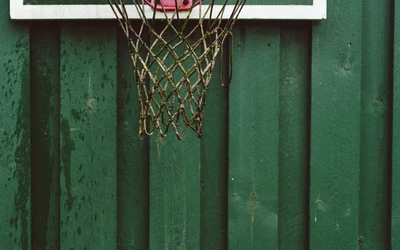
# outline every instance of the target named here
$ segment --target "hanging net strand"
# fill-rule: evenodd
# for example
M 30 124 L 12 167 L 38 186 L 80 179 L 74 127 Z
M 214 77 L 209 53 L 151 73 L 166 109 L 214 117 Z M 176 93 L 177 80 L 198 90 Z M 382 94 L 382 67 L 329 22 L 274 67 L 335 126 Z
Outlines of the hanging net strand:
M 202 124 L 206 95 L 216 61 L 226 39 L 232 35 L 232 28 L 247 0 L 237 0 L 230 6 L 226 0 L 220 5 L 215 5 L 215 0 L 204 6 L 201 0 L 133 0 L 133 5 L 125 5 L 124 0 L 108 0 L 111 7 L 128 41 L 130 55 L 132 60 L 138 95 L 140 119 L 139 124 L 139 133 L 150 135 L 156 132 L 164 138 L 171 128 L 180 141 L 188 128 L 192 129 L 200 139 L 202 135 Z M 141 21 L 140 25 L 133 26 L 128 16 L 127 8 L 134 8 Z

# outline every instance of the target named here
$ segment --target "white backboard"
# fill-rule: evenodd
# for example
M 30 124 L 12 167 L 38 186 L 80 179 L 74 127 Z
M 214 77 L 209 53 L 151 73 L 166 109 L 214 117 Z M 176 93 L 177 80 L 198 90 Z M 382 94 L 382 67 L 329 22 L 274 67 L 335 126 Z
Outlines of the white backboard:
M 20 20 L 58 20 L 101 19 L 115 19 L 114 14 L 108 4 L 25 4 L 23 0 L 10 0 L 10 18 Z M 327 0 L 313 0 L 312 4 L 306 5 L 250 5 L 246 4 L 239 16 L 239 19 L 261 19 L 284 20 L 317 20 L 326 19 L 327 13 Z M 198 6 L 192 11 L 190 18 L 195 19 L 199 17 L 199 8 L 202 8 L 202 14 L 207 7 L 205 1 L 202 7 Z M 127 6 L 129 17 L 133 19 L 139 18 L 135 6 Z M 233 6 L 227 6 L 223 18 L 228 18 Z M 150 15 L 154 12 L 149 6 L 145 6 L 145 12 Z M 213 13 L 217 14 L 221 6 L 216 5 Z M 164 14 L 159 13 L 157 18 L 164 18 Z

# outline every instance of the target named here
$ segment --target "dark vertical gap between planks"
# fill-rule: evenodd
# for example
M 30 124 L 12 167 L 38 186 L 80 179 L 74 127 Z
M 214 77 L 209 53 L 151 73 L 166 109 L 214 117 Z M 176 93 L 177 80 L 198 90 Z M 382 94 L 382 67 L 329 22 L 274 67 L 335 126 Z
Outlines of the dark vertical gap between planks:
M 18 23 L 10 20 L 9 15 L 9 5 L 10 1 L 0 1 L 0 97 L 0 133 L 1 137 L 0 144 L 0 187 L 1 191 L 0 214 L 0 243 L 2 249 L 20 249 L 27 250 L 31 248 L 31 216 L 30 181 L 31 177 L 30 168 L 30 67 L 30 58 L 29 27 L 26 23 Z
M 308 62 L 310 66 L 308 71 L 309 83 L 308 91 L 307 120 L 307 128 L 308 126 L 307 133 L 308 138 L 307 141 L 307 160 L 308 164 L 307 169 L 307 203 L 306 207 L 308 212 L 308 215 L 306 224 L 307 228 L 305 229 L 307 237 L 307 248 L 305 249 L 310 249 L 310 228 L 311 219 L 310 215 L 311 195 L 311 129 L 312 107 L 312 65 L 313 67 L 312 60 L 312 35 L 313 25 L 311 21 L 310 25 L 309 39 L 308 51 L 309 49 Z
M 310 45 L 311 39 L 310 35 L 311 26 L 311 22 L 300 22 L 295 24 L 292 22 L 283 22 L 281 26 L 280 57 L 280 74 L 279 135 L 279 222 L 279 249 L 309 249 L 309 160 L 310 133 L 309 129 L 310 121 L 310 73 L 311 68 L 310 63 L 311 49 Z
M 203 118 L 203 135 L 201 139 L 201 209 L 200 232 L 200 249 L 227 249 L 227 194 L 228 154 L 228 92 L 228 88 L 223 88 L 220 82 L 220 68 L 222 75 L 224 81 L 228 80 L 229 54 L 231 51 L 228 39 L 223 48 L 222 66 L 218 56 L 218 62 L 215 64 L 212 78 L 208 91 L 207 89 L 206 107 Z
M 279 165 L 278 153 L 279 133 L 279 83 L 280 37 L 279 26 L 274 22 L 238 22 L 234 29 L 233 52 L 233 67 L 234 77 L 229 88 L 229 168 L 228 191 L 228 249 L 278 249 L 278 205 L 279 185 L 278 181 Z
M 60 58 L 60 131 L 61 163 L 60 183 L 61 189 L 60 239 L 61 249 L 77 248 L 98 249 L 116 249 L 117 199 L 117 107 L 117 78 L 116 27 L 108 22 L 68 22 L 61 27 Z
M 128 41 L 120 27 L 117 27 L 117 80 L 117 141 L 117 194 L 117 249 L 149 249 L 149 136 L 139 136 L 139 107 L 137 90 L 133 66 L 128 47 Z M 138 21 L 135 26 L 140 26 Z
M 223 197 L 224 202 L 224 206 L 222 207 L 225 219 L 225 221 L 223 227 L 224 232 L 223 236 L 225 237 L 223 240 L 223 250 L 227 250 L 228 248 L 228 234 L 229 234 L 228 230 L 229 220 L 228 207 L 229 193 L 228 188 L 229 174 L 229 106 L 230 108 L 229 103 L 230 103 L 229 98 L 229 87 L 228 85 L 227 91 L 227 95 L 224 103 L 226 107 L 226 111 L 225 118 L 227 122 L 226 130 L 226 137 L 224 141 L 224 142 L 226 149 L 227 165 L 224 170 L 222 174 L 224 175 L 224 187 L 225 197 Z M 229 61 L 230 60 L 232 60 L 232 49 L 229 49 L 230 57 Z M 232 47 L 233 45 L 233 36 L 232 38 L 231 45 Z M 232 78 L 233 76 L 233 71 L 232 73 Z M 229 84 L 230 86 L 230 81 Z
M 60 60 L 59 51 L 60 53 L 59 28 L 58 23 L 47 24 L 40 22 L 31 23 L 30 34 L 30 38 L 31 48 L 30 52 L 31 62 L 31 100 L 31 179 L 32 249 L 59 249 L 60 217 L 60 210 L 59 203 L 60 195 L 59 191 L 60 163 L 60 153 L 59 148 L 60 132 L 59 128 L 60 102 L 59 90 L 60 72 L 59 64 Z
M 335 1 L 328 1 L 329 16 L 326 20 L 313 22 L 312 47 L 311 134 L 310 180 L 310 250 L 329 249 L 358 249 L 359 221 L 359 203 L 360 131 L 360 95 L 362 79 L 361 69 L 362 43 L 362 1 L 354 1 L 339 0 Z
M 360 249 L 388 249 L 390 245 L 390 193 L 391 187 L 390 183 L 391 161 L 391 131 L 392 77 L 392 28 L 392 0 L 378 2 L 371 0 L 363 1 L 363 30 L 362 73 L 361 106 L 361 124 L 360 128 L 361 134 L 360 179 L 360 237 L 359 235 Z
M 387 217 L 386 218 L 388 222 L 387 224 L 388 240 L 388 249 L 394 249 L 391 247 L 392 237 L 392 205 L 393 189 L 392 191 L 393 182 L 392 178 L 393 174 L 393 140 L 394 132 L 393 134 L 394 114 L 394 59 L 395 51 L 394 47 L 395 37 L 395 0 L 391 0 L 389 10 L 390 15 L 389 28 L 390 35 L 389 42 L 390 40 L 389 59 L 389 96 L 389 118 L 388 133 L 389 143 L 387 155 L 389 164 L 389 170 L 387 175 L 388 183 L 388 195 L 388 200 L 386 209 L 387 213 Z
M 392 130 L 392 175 L 391 182 L 392 186 L 391 207 L 391 249 L 395 250 L 400 248 L 400 128 L 400 57 L 400 0 L 395 0 L 394 2 L 393 15 L 394 21 L 392 29 L 393 31 L 393 63 L 394 69 L 393 73 L 392 104 L 392 117 L 393 121 Z

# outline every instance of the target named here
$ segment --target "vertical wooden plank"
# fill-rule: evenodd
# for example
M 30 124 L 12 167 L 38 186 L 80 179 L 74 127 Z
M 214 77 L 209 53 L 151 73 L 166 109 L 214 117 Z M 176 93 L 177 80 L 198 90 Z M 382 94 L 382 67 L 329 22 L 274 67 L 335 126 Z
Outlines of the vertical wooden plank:
M 118 87 L 117 85 L 118 99 L 118 149 L 117 153 L 118 157 L 118 198 L 117 221 L 117 243 L 118 249 L 149 249 L 149 151 L 148 153 L 149 142 L 147 136 L 139 136 L 139 110 L 137 88 L 135 82 L 131 59 L 125 36 L 118 28 L 117 38 Z
M 234 77 L 230 86 L 229 107 L 229 168 L 228 191 L 228 249 L 278 249 L 278 158 L 279 128 L 278 112 L 279 98 L 279 48 L 280 38 L 279 27 L 264 23 L 260 24 L 250 22 L 236 26 L 233 44 L 233 67 Z
M 228 157 L 228 106 L 229 102 L 228 95 L 228 88 L 223 88 L 220 83 L 219 76 L 219 71 L 220 63 L 216 63 L 213 76 L 208 90 L 206 103 L 207 103 L 203 121 L 203 135 L 201 141 L 201 210 L 200 233 L 201 244 L 200 249 L 227 249 L 227 191 Z M 224 58 L 225 60 L 222 66 L 224 70 L 224 79 L 228 78 L 228 70 L 224 68 L 230 62 Z M 224 54 L 230 53 L 229 47 L 225 47 Z
M 361 77 L 361 53 L 362 1 L 351 1 L 339 0 L 337 1 L 328 1 L 329 19 L 319 22 L 314 22 L 312 40 L 312 86 L 311 123 L 310 210 L 310 249 L 358 249 L 359 183 L 360 149 L 360 99 Z
M 308 249 L 309 223 L 309 202 L 308 198 L 309 190 L 309 146 L 310 91 L 310 76 L 311 62 L 310 57 L 311 53 L 310 48 L 311 22 L 300 22 L 296 24 L 291 23 L 285 23 L 281 26 L 280 51 L 280 77 L 279 112 L 279 249 Z
M 392 131 L 393 135 L 392 152 L 392 196 L 391 219 L 391 245 L 392 249 L 400 249 L 400 128 L 400 58 L 400 0 L 394 0 L 394 15 L 394 55 L 393 94 L 393 122 Z
M 32 188 L 31 192 L 32 204 L 32 243 L 33 249 L 56 249 L 59 245 L 59 224 L 60 220 L 59 215 L 59 200 L 60 196 L 59 191 L 60 158 L 59 135 L 59 100 L 60 67 L 59 60 L 59 25 L 38 23 L 31 26 L 31 118 L 31 143 L 32 147 L 31 162 Z
M 97 23 L 93 25 L 81 23 L 62 26 L 61 31 L 61 91 L 61 119 L 60 123 L 61 141 L 61 249 L 73 248 L 92 249 L 116 249 L 116 194 L 117 190 L 116 181 L 116 87 L 116 57 L 115 26 L 104 23 Z
M 178 141 L 171 127 L 169 132 L 167 138 L 161 138 L 156 131 L 150 139 L 150 249 L 200 249 L 200 169 L 201 163 L 200 159 L 201 141 L 196 136 L 194 131 L 188 129 L 182 141 Z M 173 37 L 175 32 L 168 30 L 163 36 L 167 41 Z M 186 51 L 185 45 L 175 47 L 175 52 L 179 54 Z M 183 75 L 180 70 L 176 70 L 173 75 L 174 79 L 181 79 Z M 185 87 L 180 90 L 181 97 L 186 93 L 187 87 Z M 200 35 L 198 32 L 192 35 L 194 39 Z M 166 62 L 174 59 L 171 57 L 167 57 Z M 171 91 L 171 86 L 169 86 L 165 92 Z M 187 27 L 185 31 L 191 30 L 192 27 Z M 183 65 L 188 65 L 189 58 Z M 175 101 L 175 109 L 177 106 L 178 101 Z M 161 21 L 161 27 L 166 26 Z M 196 74 L 189 79 L 193 80 Z M 158 76 L 163 75 L 159 72 Z
M 368 0 L 363 2 L 362 70 L 361 109 L 361 124 L 360 191 L 360 230 L 359 235 L 360 249 L 390 249 L 390 173 L 391 161 L 390 157 L 391 141 L 391 110 L 392 58 L 392 11 L 393 6 L 391 0 L 379 1 Z
M 17 24 L 9 20 L 9 1 L 0 1 L 0 121 L 0 132 L 1 136 L 0 151 L 0 186 L 1 190 L 0 201 L 0 240 L 2 249 L 30 249 L 31 230 L 30 187 L 30 116 L 29 111 L 30 107 L 29 96 L 30 89 L 29 84 L 30 71 L 29 62 L 29 27 L 25 24 Z
M 158 138 L 155 136 L 150 138 L 150 249 L 199 249 L 200 237 L 200 140 L 191 132 L 187 133 L 182 141 L 178 141 L 173 134 L 164 139 Z

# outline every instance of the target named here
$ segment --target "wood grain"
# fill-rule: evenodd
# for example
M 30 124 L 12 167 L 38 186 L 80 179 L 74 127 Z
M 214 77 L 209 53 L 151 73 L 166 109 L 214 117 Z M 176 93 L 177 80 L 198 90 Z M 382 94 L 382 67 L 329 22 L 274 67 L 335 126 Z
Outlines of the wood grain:
M 313 23 L 312 44 L 312 78 L 311 129 L 310 203 L 310 249 L 357 249 L 359 232 L 359 198 L 360 144 L 361 137 L 360 126 L 361 68 L 362 32 L 362 1 L 328 1 L 329 17 L 326 21 Z
M 278 181 L 279 165 L 278 153 L 279 133 L 279 82 L 280 34 L 278 26 L 251 23 L 237 26 L 234 33 L 233 50 L 233 67 L 234 77 L 230 86 L 229 107 L 229 162 L 228 195 L 228 249 L 278 249 L 278 201 L 279 185 Z
M 382 1 L 378 3 L 374 1 L 363 1 L 362 73 L 361 104 L 361 124 L 360 191 L 360 220 L 359 225 L 360 249 L 390 249 L 390 205 L 391 139 L 392 134 L 391 127 L 392 83 L 392 34 L 393 6 L 392 1 Z
M 280 77 L 279 112 L 279 211 L 278 216 L 279 220 L 279 249 L 307 249 L 309 244 L 308 240 L 309 230 L 309 201 L 308 197 L 309 191 L 309 181 L 310 111 L 310 90 L 311 86 L 310 71 L 311 71 L 310 62 L 311 51 L 309 46 L 310 42 L 311 23 L 306 22 L 295 24 L 290 22 L 282 24 L 280 34 Z
M 117 39 L 117 53 L 118 75 L 117 93 L 118 115 L 117 119 L 118 123 L 117 153 L 118 159 L 118 179 L 117 183 L 118 189 L 117 230 L 117 245 L 118 249 L 148 249 L 149 243 L 149 137 L 145 136 L 139 136 L 139 110 L 137 88 L 135 83 L 134 72 L 132 68 L 132 63 L 126 39 L 122 32 L 118 26 Z
M 59 191 L 60 169 L 60 129 L 59 131 L 60 103 L 59 89 L 60 85 L 60 63 L 59 24 L 51 24 L 39 23 L 31 26 L 30 36 L 31 52 L 31 118 L 31 139 L 32 150 L 31 159 L 31 170 L 32 226 L 32 243 L 33 249 L 54 249 L 59 247 L 60 223 L 59 213 L 60 209 L 60 195 Z
M 18 24 L 14 23 L 9 20 L 9 12 L 8 1 L 0 1 L 0 122 L 0 132 L 1 136 L 0 149 L 0 186 L 1 190 L 0 201 L 0 241 L 3 249 L 22 249 L 26 250 L 30 249 L 31 233 L 30 174 L 30 100 L 29 96 L 30 88 L 29 84 L 30 78 L 30 55 L 29 28 L 22 24 Z
M 60 125 L 61 141 L 61 248 L 116 249 L 116 219 L 117 183 L 116 168 L 117 164 L 116 149 L 116 88 L 116 57 L 115 26 L 106 24 L 98 25 L 78 25 L 63 25 L 61 32 L 61 107 Z

